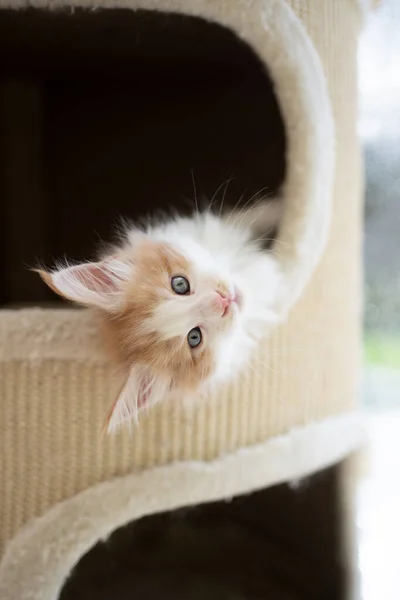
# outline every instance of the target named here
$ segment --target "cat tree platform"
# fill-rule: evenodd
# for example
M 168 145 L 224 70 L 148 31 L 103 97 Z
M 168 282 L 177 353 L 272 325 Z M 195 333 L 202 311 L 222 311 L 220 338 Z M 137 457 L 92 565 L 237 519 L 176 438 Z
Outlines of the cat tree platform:
M 5 222 L 0 321 L 0 594 L 1 600 L 63 600 L 93 597 L 118 597 L 111 580 L 98 584 L 109 563 L 96 562 L 110 534 L 109 549 L 129 534 L 130 543 L 118 557 L 135 556 L 130 570 L 135 598 L 142 598 L 143 572 L 156 581 L 173 571 L 181 586 L 196 568 L 197 590 L 212 562 L 215 577 L 225 574 L 241 598 L 258 580 L 260 598 L 353 598 L 355 593 L 351 457 L 363 441 L 357 406 L 360 353 L 360 250 L 362 174 L 356 132 L 356 48 L 366 3 L 354 1 L 286 0 L 179 1 L 175 0 L 44 1 L 2 0 L 0 4 L 0 126 L 2 130 L 2 212 Z M 99 341 L 96 320 L 90 312 L 46 304 L 53 297 L 25 267 L 61 255 L 87 260 L 98 235 L 105 239 L 118 214 L 137 217 L 156 207 L 188 206 L 185 196 L 192 195 L 191 169 L 202 192 L 211 197 L 221 183 L 234 176 L 226 192 L 227 206 L 265 189 L 272 193 L 282 188 L 286 208 L 274 248 L 283 269 L 285 286 L 280 303 L 280 322 L 241 379 L 194 407 L 166 404 L 156 407 L 129 433 L 99 439 L 104 417 L 116 390 L 112 371 Z M 231 537 L 214 533 L 228 520 L 244 556 L 239 563 L 225 548 L 236 548 Z M 310 480 L 298 489 L 287 484 L 307 476 Z M 163 597 L 168 597 L 170 582 L 163 584 Z M 139 546 L 146 529 L 147 548 Z

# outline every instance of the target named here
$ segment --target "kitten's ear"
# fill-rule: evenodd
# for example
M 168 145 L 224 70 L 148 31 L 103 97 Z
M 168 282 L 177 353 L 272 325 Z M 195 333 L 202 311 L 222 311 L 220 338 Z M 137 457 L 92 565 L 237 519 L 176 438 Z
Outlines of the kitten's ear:
M 116 258 L 111 258 L 99 262 L 83 263 L 78 265 L 63 268 L 50 272 L 38 270 L 39 274 L 45 282 L 53 291 L 69 300 L 88 306 L 98 307 L 110 311 L 117 309 L 121 302 L 123 284 L 132 274 L 132 266 Z
M 164 400 L 165 400 L 171 389 L 171 381 L 167 378 L 163 378 L 153 373 L 150 368 L 142 365 L 136 365 L 131 368 L 127 379 L 110 410 L 107 416 L 104 428 L 106 432 L 110 434 L 120 429 L 123 425 L 131 423 L 133 421 L 137 422 L 139 412 Z

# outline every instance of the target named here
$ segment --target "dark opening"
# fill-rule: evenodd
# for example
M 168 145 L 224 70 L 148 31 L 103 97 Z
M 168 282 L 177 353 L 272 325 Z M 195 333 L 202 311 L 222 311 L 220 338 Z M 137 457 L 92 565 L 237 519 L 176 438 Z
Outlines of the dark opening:
M 144 518 L 116 531 L 107 541 L 99 543 L 81 559 L 62 590 L 59 600 L 85 600 L 92 597 L 99 600 L 245 600 L 343 600 L 346 596 L 344 562 L 340 552 L 341 544 L 341 518 L 339 490 L 339 467 L 334 467 L 312 477 L 296 490 L 284 484 L 227 502 L 219 502 Z
M 120 216 L 134 218 L 159 208 L 173 206 L 187 211 L 193 207 L 192 170 L 198 194 L 211 198 L 221 184 L 231 178 L 225 197 L 226 204 L 236 203 L 242 193 L 245 202 L 260 190 L 273 194 L 283 181 L 285 169 L 285 138 L 283 124 L 270 80 L 254 52 L 229 30 L 201 19 L 146 11 L 51 12 L 29 11 L 0 11 L 0 218 L 3 226 L 0 257 L 1 280 L 0 303 L 42 302 L 53 296 L 38 277 L 27 270 L 39 260 L 51 265 L 55 258 L 90 259 L 98 248 L 100 239 L 109 241 Z

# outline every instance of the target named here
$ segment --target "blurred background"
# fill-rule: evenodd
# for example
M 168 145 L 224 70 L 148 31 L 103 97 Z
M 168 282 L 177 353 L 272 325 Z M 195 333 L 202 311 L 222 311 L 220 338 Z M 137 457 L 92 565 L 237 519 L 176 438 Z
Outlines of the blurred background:
M 362 578 L 362 600 L 398 600 L 400 596 L 400 553 L 399 549 L 400 529 L 400 0 L 382 0 L 368 18 L 361 41 L 359 57 L 360 113 L 360 135 L 364 150 L 366 174 L 365 237 L 364 255 L 365 264 L 364 378 L 363 399 L 367 414 L 367 426 L 371 442 L 369 461 L 366 475 L 359 490 L 359 556 Z

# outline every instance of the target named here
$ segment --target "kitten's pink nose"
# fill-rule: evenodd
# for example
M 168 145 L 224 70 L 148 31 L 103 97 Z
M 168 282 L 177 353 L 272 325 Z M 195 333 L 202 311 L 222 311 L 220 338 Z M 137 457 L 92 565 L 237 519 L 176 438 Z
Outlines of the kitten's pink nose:
M 220 308 L 221 306 L 222 316 L 224 316 L 225 315 L 229 306 L 231 302 L 232 301 L 221 294 L 221 293 L 217 291 L 217 295 L 218 293 Z

